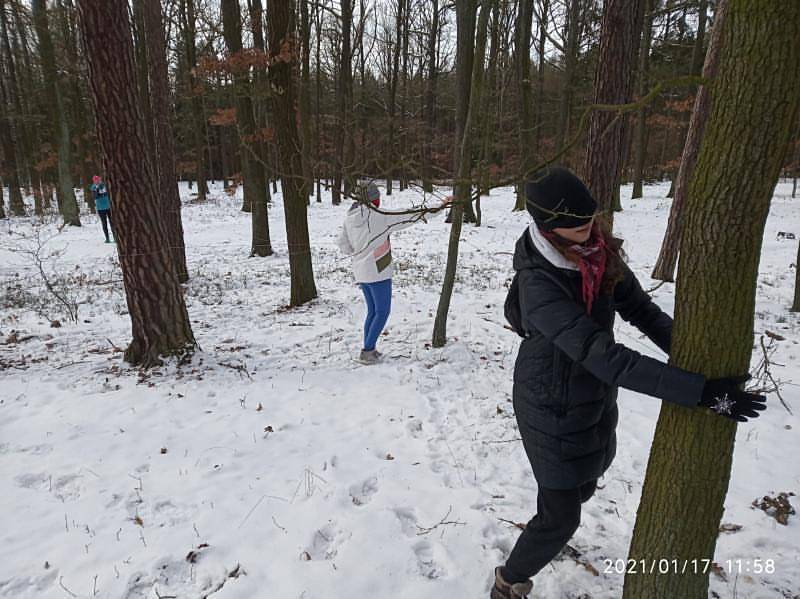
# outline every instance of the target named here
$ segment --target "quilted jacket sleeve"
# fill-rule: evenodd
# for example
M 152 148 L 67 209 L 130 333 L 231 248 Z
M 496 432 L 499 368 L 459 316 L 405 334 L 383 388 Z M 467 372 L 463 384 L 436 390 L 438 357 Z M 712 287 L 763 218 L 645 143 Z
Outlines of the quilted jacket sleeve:
M 672 318 L 660 309 L 643 289 L 632 271 L 625 265 L 625 278 L 617 286 L 615 290 L 615 303 L 617 311 L 622 318 L 637 328 L 643 333 L 657 346 L 668 355 L 670 354 L 672 331 Z
M 621 344 L 615 342 L 612 336 L 585 313 L 584 307 L 577 303 L 558 282 L 553 279 L 553 275 L 542 269 L 525 269 L 520 272 L 520 296 L 523 324 L 527 330 L 537 330 L 574 361 L 579 363 L 588 371 L 606 384 L 619 386 L 688 407 L 696 406 L 700 398 L 705 381 L 703 376 L 674 367 L 639 353 Z

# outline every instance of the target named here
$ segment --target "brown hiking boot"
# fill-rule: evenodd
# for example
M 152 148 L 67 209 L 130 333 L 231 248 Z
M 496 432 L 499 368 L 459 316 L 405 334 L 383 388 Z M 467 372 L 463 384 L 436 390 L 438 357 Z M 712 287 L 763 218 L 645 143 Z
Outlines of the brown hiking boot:
M 531 591 L 533 585 L 531 581 L 527 581 L 513 584 L 509 584 L 502 578 L 499 566 L 495 570 L 495 583 L 491 591 L 490 599 L 525 599 Z

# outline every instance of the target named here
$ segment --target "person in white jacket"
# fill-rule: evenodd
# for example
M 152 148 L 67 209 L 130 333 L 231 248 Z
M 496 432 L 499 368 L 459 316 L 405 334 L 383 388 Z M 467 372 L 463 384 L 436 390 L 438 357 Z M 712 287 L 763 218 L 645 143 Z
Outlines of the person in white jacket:
M 354 276 L 357 284 L 363 292 L 367 306 L 367 314 L 364 327 L 364 343 L 359 360 L 366 364 L 376 364 L 382 355 L 376 349 L 376 343 L 387 322 L 391 308 L 393 266 L 392 261 L 390 234 L 409 227 L 423 219 L 425 212 L 410 214 L 372 210 L 368 204 L 380 207 L 380 190 L 371 182 L 364 191 L 365 201 L 356 201 L 349 209 L 337 240 L 337 244 L 341 251 L 351 257 Z M 452 198 L 446 198 L 438 210 L 449 204 Z

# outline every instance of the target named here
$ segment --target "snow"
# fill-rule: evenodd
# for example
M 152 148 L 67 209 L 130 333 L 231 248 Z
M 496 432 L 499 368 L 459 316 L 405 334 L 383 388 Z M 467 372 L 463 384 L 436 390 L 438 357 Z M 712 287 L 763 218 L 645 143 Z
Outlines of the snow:
M 519 439 L 509 399 L 518 338 L 503 328 L 502 304 L 510 277 L 512 245 L 529 220 L 525 213 L 512 213 L 512 190 L 495 190 L 483 202 L 483 227 L 465 226 L 445 349 L 431 349 L 429 343 L 446 254 L 448 227 L 440 216 L 393 236 L 397 269 L 392 317 L 378 347 L 390 357 L 382 364 L 367 368 L 356 363 L 365 306 L 334 241 L 346 208 L 312 202 L 309 219 L 319 300 L 288 311 L 288 260 L 280 192 L 269 212 L 275 257 L 249 258 L 250 216 L 239 211 L 240 202 L 214 185 L 208 203 L 194 204 L 185 185 L 183 218 L 190 274 L 185 296 L 200 350 L 190 364 L 169 363 L 146 374 L 125 365 L 119 352 L 131 337 L 114 245 L 105 245 L 96 216 L 82 215 L 84 227 L 57 231 L 56 221 L 41 226 L 48 248 L 61 249 L 60 270 L 79 303 L 79 323 L 71 323 L 48 299 L 46 319 L 25 302 L 44 293 L 33 263 L 16 249 L 32 242 L 8 233 L 30 234 L 34 218 L 0 222 L 0 464 L 0 597 L 201 598 L 487 597 L 493 567 L 502 562 L 519 533 L 509 522 L 526 522 L 535 512 L 536 485 Z M 776 239 L 779 230 L 800 234 L 800 200 L 789 199 L 790 183 L 779 184 L 765 232 L 758 288 L 756 340 L 766 329 L 784 336 L 773 359 L 791 415 L 771 396 L 764 416 L 739 428 L 723 523 L 741 525 L 741 531 L 720 534 L 715 557 L 726 576 L 711 575 L 711 589 L 719 597 L 786 598 L 800 592 L 800 516 L 790 516 L 786 527 L 750 503 L 783 491 L 800 493 L 800 463 L 797 459 L 800 402 L 799 317 L 788 311 L 793 295 L 796 242 Z M 612 599 L 620 596 L 624 577 L 603 561 L 626 558 L 659 405 L 656 399 L 621 390 L 618 454 L 595 496 L 584 507 L 582 524 L 570 544 L 577 553 L 559 557 L 534 578 L 534 597 Z M 647 289 L 670 207 L 665 185 L 648 186 L 644 200 L 626 202 L 616 221 L 633 267 Z M 657 357 L 659 350 L 621 322 L 618 340 Z M 654 291 L 655 300 L 671 313 L 675 287 L 669 283 Z M 416 190 L 385 198 L 387 207 L 402 207 L 420 199 Z M 754 559 L 774 560 L 774 572 L 754 574 Z

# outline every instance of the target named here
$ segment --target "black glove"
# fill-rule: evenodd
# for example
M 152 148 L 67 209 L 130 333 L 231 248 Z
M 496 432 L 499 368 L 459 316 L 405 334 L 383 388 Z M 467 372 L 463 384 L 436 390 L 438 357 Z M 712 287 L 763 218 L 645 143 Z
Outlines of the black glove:
M 698 405 L 707 407 L 721 415 L 740 422 L 745 422 L 750 418 L 758 417 L 758 412 L 766 409 L 766 396 L 740 390 L 740 386 L 749 379 L 749 375 L 742 376 L 730 377 L 707 380 L 704 387 L 701 398 Z

